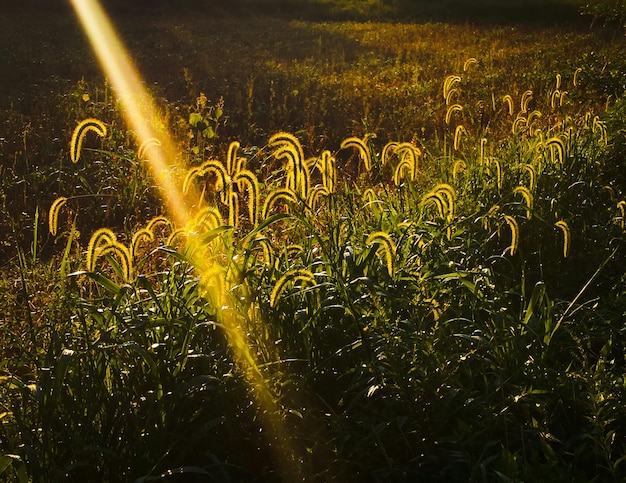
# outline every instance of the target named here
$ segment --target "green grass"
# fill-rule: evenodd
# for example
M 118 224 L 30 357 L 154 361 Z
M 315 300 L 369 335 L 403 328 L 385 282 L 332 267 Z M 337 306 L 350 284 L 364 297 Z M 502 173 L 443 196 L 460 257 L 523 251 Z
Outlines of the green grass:
M 263 8 L 242 2 L 239 16 L 225 10 L 200 19 L 198 5 L 174 14 L 165 5 L 145 18 L 125 9 L 115 11 L 118 27 L 146 79 L 181 150 L 180 177 L 210 158 L 212 170 L 187 179 L 218 210 L 222 225 L 204 212 L 175 240 L 167 223 L 147 224 L 164 210 L 112 89 L 104 81 L 74 20 L 65 13 L 12 12 L 0 20 L 8 40 L 0 52 L 12 66 L 2 80 L 1 205 L 3 261 L 0 280 L 0 477 L 5 481 L 287 481 L 304 475 L 309 481 L 623 481 L 625 473 L 624 394 L 625 339 L 623 325 L 625 280 L 624 197 L 624 38 L 575 22 L 548 25 L 509 23 L 511 11 L 489 19 L 476 9 L 470 23 L 336 21 L 367 14 L 344 2 L 345 12 L 324 12 L 325 22 L 253 13 Z M 88 116 L 100 119 L 108 129 L 104 137 L 89 132 L 77 163 L 70 163 L 70 140 L 75 126 Z M 215 188 L 215 176 L 238 140 L 247 166 L 228 174 L 242 183 Z M 47 231 L 50 205 L 61 195 L 68 199 L 59 212 L 55 237 Z M 266 219 L 250 220 L 250 200 L 262 206 L 274 196 L 276 203 Z M 89 256 L 96 263 L 86 266 L 90 237 L 101 228 L 110 228 Z M 445 78 L 458 74 L 449 106 L 441 95 Z M 527 89 L 533 90 L 527 113 L 522 111 L 521 98 Z M 286 135 L 270 139 L 278 131 L 294 133 L 304 152 Z M 26 39 L 18 22 L 28 20 L 33 34 Z M 515 6 L 531 14 L 538 4 L 519 2 Z M 454 136 L 460 124 L 465 130 L 455 148 Z M 513 115 L 509 114 L 504 95 L 513 97 Z M 310 1 L 296 17 L 313 14 Z M 560 104 L 554 92 L 567 91 Z M 131 246 L 137 232 L 145 238 Z

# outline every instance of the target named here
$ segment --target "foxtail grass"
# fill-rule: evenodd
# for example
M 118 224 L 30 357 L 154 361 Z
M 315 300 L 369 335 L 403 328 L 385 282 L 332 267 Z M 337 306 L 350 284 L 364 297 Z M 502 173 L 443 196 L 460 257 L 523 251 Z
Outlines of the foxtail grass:
M 570 247 L 570 239 L 571 241 L 569 225 L 565 221 L 561 220 L 555 223 L 555 226 L 561 230 L 563 237 L 563 258 L 567 258 L 569 253 Z
M 372 156 L 369 148 L 367 145 L 367 138 L 363 140 L 357 137 L 350 137 L 343 140 L 340 145 L 341 149 L 355 148 L 359 154 L 359 156 L 362 161 L 366 171 L 369 172 L 372 170 Z
M 64 206 L 67 201 L 66 197 L 61 196 L 56 199 L 52 204 L 49 210 L 48 218 L 49 232 L 52 236 L 56 236 L 58 228 L 58 220 L 60 209 Z
M 99 136 L 104 138 L 107 134 L 107 129 L 105 124 L 99 120 L 94 118 L 89 118 L 80 122 L 74 130 L 73 133 L 70 144 L 70 158 L 73 163 L 77 163 L 80 158 L 84 139 L 88 132 L 94 132 Z
M 315 276 L 310 270 L 304 269 L 298 269 L 294 270 L 290 270 L 278 279 L 271 292 L 269 301 L 271 307 L 275 307 L 279 299 L 287 288 L 288 284 L 291 282 L 295 283 L 299 281 L 303 283 L 315 284 Z
M 516 254 L 519 244 L 519 240 L 520 236 L 518 224 L 514 217 L 508 215 L 504 215 L 504 219 L 508 225 L 510 229 L 511 235 L 511 242 L 509 248 L 509 252 L 512 257 Z
M 387 271 L 389 276 L 393 278 L 394 270 L 394 261 L 396 257 L 396 244 L 388 233 L 381 231 L 370 233 L 365 243 L 369 246 L 379 245 L 377 253 L 382 251 L 384 255 L 386 264 Z

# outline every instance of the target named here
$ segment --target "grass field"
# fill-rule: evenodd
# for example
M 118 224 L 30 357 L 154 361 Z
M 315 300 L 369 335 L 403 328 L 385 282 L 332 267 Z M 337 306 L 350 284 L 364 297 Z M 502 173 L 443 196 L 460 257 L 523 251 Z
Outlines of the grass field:
M 160 139 L 142 139 L 118 85 L 104 74 L 76 17 L 68 6 L 57 0 L 40 7 L 17 1 L 0 16 L 0 93 L 0 481 L 623 481 L 626 476 L 626 329 L 626 251 L 624 229 L 626 206 L 626 39 L 621 25 L 579 15 L 579 2 L 348 1 L 236 0 L 227 6 L 193 0 L 146 5 L 119 0 L 105 4 L 156 108 L 146 120 Z M 168 155 L 168 170 L 148 170 L 160 141 Z M 170 210 L 175 192 L 181 199 L 183 217 Z M 166 138 L 174 140 L 175 151 L 166 151 Z

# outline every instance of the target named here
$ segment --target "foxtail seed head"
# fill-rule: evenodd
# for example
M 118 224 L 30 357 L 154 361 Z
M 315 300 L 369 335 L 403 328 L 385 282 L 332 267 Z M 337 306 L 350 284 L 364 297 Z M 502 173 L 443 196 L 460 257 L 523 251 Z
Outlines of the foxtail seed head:
M 523 115 L 519 114 L 518 115 L 512 125 L 512 134 L 516 134 L 520 132 L 525 129 L 528 123 L 526 118 Z
M 487 143 L 488 142 L 486 138 L 482 138 L 480 142 L 480 163 L 481 165 L 484 163 L 485 159 L 485 147 Z
M 578 86 L 578 76 L 582 71 L 582 67 L 581 69 L 580 67 L 575 70 L 573 78 L 573 84 L 574 86 Z
M 363 200 L 367 203 L 371 203 L 379 201 L 378 200 L 377 194 L 373 188 L 369 187 L 369 188 L 365 189 L 362 195 Z
M 532 215 L 533 201 L 533 196 L 530 190 L 523 186 L 517 186 L 514 190 L 514 194 L 521 194 L 523 198 L 527 208 L 526 219 L 530 219 Z
M 454 112 L 462 112 L 463 108 L 460 104 L 454 104 L 448 108 L 446 114 L 445 118 L 445 122 L 446 124 L 450 124 L 451 118 Z
M 450 222 L 454 219 L 455 213 L 455 201 L 456 193 L 453 187 L 448 184 L 444 183 L 440 183 L 434 187 L 432 191 L 441 195 L 445 198 L 446 202 L 447 210 L 447 221 Z
M 511 231 L 511 242 L 509 250 L 510 255 L 514 256 L 518 248 L 519 242 L 519 227 L 514 217 L 508 215 L 504 215 L 505 220 L 509 226 Z
M 445 99 L 445 103 L 446 105 L 450 105 L 452 101 L 452 97 L 456 94 L 458 94 L 460 93 L 459 89 L 453 88 L 449 90 L 448 93 L 447 97 Z
M 381 155 L 381 160 L 383 165 L 387 164 L 392 155 L 395 153 L 397 148 L 399 144 L 398 142 L 389 142 L 383 147 Z
M 443 218 L 447 209 L 446 201 L 442 194 L 437 192 L 431 191 L 424 196 L 421 201 L 420 205 L 423 209 L 427 204 L 434 203 L 437 208 L 438 213 L 441 218 Z
M 84 139 L 86 135 L 90 130 L 102 137 L 106 136 L 107 132 L 105 124 L 94 118 L 88 118 L 79 123 L 74 130 L 71 140 L 70 147 L 70 157 L 72 162 L 75 163 L 79 160 Z
M 93 272 L 95 269 L 95 265 L 100 251 L 102 247 L 117 241 L 116 236 L 109 228 L 101 228 L 92 234 L 88 245 L 86 261 L 87 270 Z
M 295 204 L 297 200 L 296 194 L 291 190 L 287 188 L 279 188 L 271 191 L 265 200 L 262 212 L 262 218 L 266 220 L 275 204 L 281 199 L 289 203 Z
M 489 228 L 489 220 L 494 217 L 499 212 L 500 208 L 500 206 L 496 204 L 496 205 L 492 206 L 488 212 L 482 217 L 482 221 L 483 227 L 486 230 L 490 229 Z
M 56 236 L 58 228 L 58 218 L 60 209 L 66 204 L 67 198 L 65 197 L 58 197 L 52 204 L 49 211 L 48 221 L 49 223 L 49 231 L 52 236 Z
M 557 105 L 557 101 L 559 100 L 561 95 L 561 91 L 557 89 L 557 90 L 554 91 L 551 96 L 551 100 L 550 104 L 552 109 L 554 110 L 555 109 Z
M 129 249 L 121 243 L 115 241 L 102 247 L 99 256 L 104 256 L 109 254 L 113 254 L 117 255 L 119 260 L 122 278 L 126 283 L 131 279 L 132 263 L 132 258 Z
M 459 150 L 461 137 L 463 135 L 467 136 L 467 132 L 463 125 L 462 126 L 461 124 L 456 127 L 455 131 L 454 142 L 454 150 L 457 151 Z
M 238 185 L 240 192 L 247 190 L 247 203 L 249 220 L 252 225 L 256 225 L 258 218 L 258 213 L 260 202 L 260 188 L 257 176 L 252 172 L 246 169 L 241 169 L 236 174 L 233 179 Z
M 148 150 L 154 147 L 160 147 L 162 143 L 158 139 L 153 137 L 145 140 L 138 149 L 137 155 L 139 159 L 145 159 L 147 154 Z
M 545 141 L 545 146 L 550 148 L 551 156 L 553 162 L 557 160 L 559 164 L 563 165 L 565 158 L 565 145 L 564 141 L 560 138 L 555 136 Z
M 463 67 L 463 71 L 466 72 L 469 70 L 470 66 L 478 63 L 477 59 L 472 57 L 470 58 L 468 58 L 464 63 Z
M 465 171 L 467 167 L 465 161 L 459 159 L 454 162 L 453 169 L 453 180 L 457 182 L 458 178 L 459 173 Z
M 371 153 L 369 149 L 364 140 L 362 140 L 357 137 L 350 137 L 342 141 L 340 148 L 344 149 L 352 147 L 357 149 L 364 164 L 366 171 L 371 171 L 372 167 L 372 158 Z
M 525 114 L 528 110 L 528 105 L 531 100 L 532 100 L 533 94 L 532 90 L 527 90 L 522 94 L 521 103 L 521 111 Z
M 277 281 L 270 295 L 270 307 L 275 307 L 278 300 L 286 288 L 288 283 L 300 281 L 303 283 L 308 283 L 315 284 L 315 278 L 313 273 L 306 269 L 295 269 L 287 272 Z
M 134 233 L 131 240 L 130 253 L 132 259 L 135 260 L 137 257 L 137 253 L 139 245 L 144 238 L 150 241 L 154 241 L 154 235 L 152 231 L 147 228 L 143 228 Z
M 383 252 L 385 258 L 386 266 L 389 276 L 392 277 L 394 272 L 394 262 L 396 255 L 396 246 L 394 241 L 386 232 L 378 231 L 379 232 L 374 232 L 369 235 L 366 241 L 366 245 L 371 246 L 378 244 L 380 245 L 376 253 Z
M 443 98 L 444 100 L 448 98 L 449 92 L 453 88 L 455 84 L 461 81 L 461 77 L 456 75 L 449 75 L 444 79 L 443 88 Z
M 555 225 L 557 227 L 562 231 L 563 237 L 563 258 L 567 258 L 569 252 L 570 246 L 570 230 L 568 225 L 565 221 L 561 220 L 556 222 Z
M 287 159 L 287 178 L 286 187 L 296 192 L 302 199 L 306 199 L 310 185 L 310 174 L 307 168 L 302 146 L 298 139 L 293 135 L 285 132 L 279 132 L 271 137 L 269 141 L 269 146 L 275 148 L 274 155 L 277 159 Z
M 330 193 L 326 187 L 322 185 L 318 185 L 311 189 L 307 198 L 306 203 L 312 210 L 316 210 L 318 202 L 320 196 L 328 196 Z
M 508 107 L 508 111 L 510 116 L 512 116 L 514 112 L 514 105 L 513 101 L 512 96 L 507 94 L 508 95 L 503 96 L 503 101 Z

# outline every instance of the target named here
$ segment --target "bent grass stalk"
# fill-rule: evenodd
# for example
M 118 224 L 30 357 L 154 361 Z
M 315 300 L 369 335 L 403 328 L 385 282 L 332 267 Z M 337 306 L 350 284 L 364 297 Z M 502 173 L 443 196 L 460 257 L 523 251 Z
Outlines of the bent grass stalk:
M 294 205 L 297 201 L 297 195 L 291 189 L 287 188 L 279 188 L 271 191 L 265 200 L 262 212 L 262 218 L 267 219 L 270 213 L 274 206 L 279 200 L 283 200 Z
M 555 226 L 559 228 L 562 232 L 563 236 L 563 257 L 566 258 L 568 257 L 570 246 L 570 230 L 568 225 L 565 221 L 561 220 L 555 223 Z
M 418 164 L 418 158 L 421 154 L 421 150 L 412 144 L 410 143 L 402 143 L 397 145 L 396 149 L 396 153 L 401 159 L 395 170 L 393 180 L 398 187 L 408 171 L 408 177 L 410 181 L 414 181 L 419 167 Z
M 445 118 L 445 123 L 449 125 L 453 114 L 456 112 L 461 112 L 463 111 L 463 107 L 459 104 L 455 104 L 451 106 L 447 109 L 447 110 Z
M 455 84 L 460 82 L 461 81 L 461 77 L 457 75 L 449 75 L 444 79 L 443 88 L 442 95 L 443 93 L 443 98 L 445 101 L 448 97 L 450 90 L 452 90 Z
M 478 64 L 478 60 L 476 58 L 470 57 L 464 63 L 463 67 L 463 71 L 466 72 L 468 71 L 471 65 L 473 65 Z
M 467 169 L 467 166 L 464 160 L 459 159 L 454 162 L 453 167 L 452 176 L 453 174 L 453 179 L 455 182 L 458 181 L 459 174 Z
M 454 151 L 458 151 L 460 147 L 460 142 L 462 134 L 463 135 L 467 137 L 467 132 L 464 126 L 462 125 L 458 125 L 455 130 L 454 143 Z
M 511 243 L 509 249 L 510 256 L 514 256 L 518 248 L 519 242 L 519 227 L 517 222 L 514 217 L 508 215 L 504 215 L 504 218 L 510 229 L 511 233 Z
M 153 137 L 145 140 L 138 148 L 137 155 L 139 159 L 146 159 L 146 155 L 149 149 L 157 147 L 161 147 L 161 141 L 158 139 Z
M 314 275 L 310 270 L 304 269 L 295 269 L 287 272 L 277 281 L 272 290 L 270 296 L 270 307 L 275 307 L 278 300 L 286 289 L 289 282 L 295 283 L 299 281 L 303 283 L 308 283 L 315 284 L 315 279 Z
M 394 269 L 394 263 L 397 248 L 395 243 L 388 233 L 381 231 L 370 233 L 365 244 L 371 247 L 378 244 L 379 246 L 376 252 L 377 254 L 383 252 L 385 259 L 387 271 L 390 277 L 393 277 Z
M 521 110 L 525 114 L 528 110 L 528 106 L 533 97 L 533 93 L 532 90 L 526 90 L 522 95 L 520 104 Z
M 366 144 L 366 140 L 368 137 L 367 135 L 363 140 L 357 137 L 350 137 L 343 140 L 340 145 L 341 149 L 355 148 L 358 152 L 363 163 L 366 171 L 369 172 L 372 170 L 372 158 L 370 150 Z
M 555 136 L 545 141 L 544 145 L 550 149 L 551 157 L 552 162 L 558 161 L 558 162 L 562 167 L 565 159 L 565 145 L 564 141 L 560 138 Z
M 131 239 L 130 250 L 131 259 L 136 261 L 137 257 L 138 249 L 139 245 L 144 238 L 150 242 L 154 241 L 154 234 L 149 228 L 144 228 L 139 230 L 134 233 Z
M 514 112 L 514 103 L 511 95 L 507 94 L 508 95 L 503 96 L 503 101 L 506 105 L 507 104 L 509 115 L 512 116 Z
M 273 154 L 276 159 L 287 159 L 287 181 L 286 186 L 298 194 L 302 199 L 306 199 L 310 185 L 310 176 L 307 168 L 301 143 L 294 135 L 286 132 L 279 132 L 271 137 L 269 141 L 269 146 L 275 149 Z
M 52 236 L 56 236 L 58 228 L 58 218 L 60 209 L 64 206 L 67 201 L 66 197 L 61 196 L 56 199 L 52 204 L 49 210 L 48 220 L 49 228 L 49 232 Z
M 80 157 L 84 139 L 88 132 L 93 131 L 99 136 L 104 138 L 107 134 L 107 128 L 103 122 L 94 118 L 89 118 L 80 122 L 74 130 L 73 133 L 70 144 L 70 156 L 72 163 L 77 163 Z
M 531 219 L 532 214 L 533 202 L 533 196 L 530 190 L 523 186 L 518 186 L 512 191 L 516 194 L 521 194 L 523 198 L 527 208 L 526 217 L 527 219 Z

